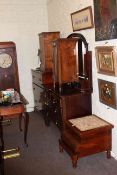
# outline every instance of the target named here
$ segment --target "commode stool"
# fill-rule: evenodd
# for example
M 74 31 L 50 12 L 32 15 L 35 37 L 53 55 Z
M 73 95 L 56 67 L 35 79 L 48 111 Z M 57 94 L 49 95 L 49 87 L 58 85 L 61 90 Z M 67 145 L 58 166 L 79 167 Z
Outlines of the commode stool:
M 63 149 L 67 151 L 68 152 L 70 156 L 72 161 L 73 167 L 76 167 L 78 158 L 93 154 L 105 151 L 107 152 L 107 158 L 109 158 L 111 157 L 111 153 L 112 135 L 112 129 L 114 126 L 108 122 L 100 118 L 95 115 L 89 115 L 91 116 L 87 116 L 79 118 L 71 119 L 67 121 L 66 120 L 65 127 L 66 125 L 65 129 L 61 135 L 61 137 L 59 140 L 59 146 L 60 152 L 63 152 Z

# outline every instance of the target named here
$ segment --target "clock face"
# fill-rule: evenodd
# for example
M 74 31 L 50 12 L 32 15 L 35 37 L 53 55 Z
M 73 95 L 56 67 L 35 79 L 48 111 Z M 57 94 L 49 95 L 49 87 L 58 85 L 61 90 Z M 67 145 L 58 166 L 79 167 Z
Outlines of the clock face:
M 10 55 L 5 53 L 1 53 L 3 54 L 0 54 L 0 68 L 6 68 L 10 67 L 12 63 L 12 59 Z

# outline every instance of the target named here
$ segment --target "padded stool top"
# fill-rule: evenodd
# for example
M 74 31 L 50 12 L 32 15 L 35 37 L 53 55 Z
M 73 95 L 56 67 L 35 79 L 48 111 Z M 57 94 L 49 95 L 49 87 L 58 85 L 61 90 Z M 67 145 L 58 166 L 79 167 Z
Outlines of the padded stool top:
M 70 119 L 69 122 L 73 124 L 72 125 L 79 129 L 81 131 L 85 131 L 101 127 L 103 127 L 111 124 L 109 123 L 104 120 L 100 118 L 95 115 L 91 115 L 89 116 L 82 117 L 80 118 Z

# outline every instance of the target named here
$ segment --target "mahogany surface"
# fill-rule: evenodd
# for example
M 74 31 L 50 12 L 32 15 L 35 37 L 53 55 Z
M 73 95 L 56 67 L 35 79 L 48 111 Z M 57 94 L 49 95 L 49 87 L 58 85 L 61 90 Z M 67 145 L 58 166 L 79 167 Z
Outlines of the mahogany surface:
M 61 85 L 62 83 L 66 83 L 71 82 L 78 81 L 78 71 L 76 55 L 77 54 L 76 49 L 76 47 L 77 39 L 73 39 L 61 38 L 57 40 L 56 40 L 53 45 L 54 45 L 53 49 L 54 57 L 54 75 L 52 76 L 55 76 L 55 83 L 57 82 Z
M 39 57 L 40 55 L 40 63 L 41 61 L 40 67 L 41 71 L 52 71 L 53 67 L 52 52 L 52 41 L 57 39 L 60 38 L 60 32 L 43 32 L 39 34 L 39 38 L 40 52 Z

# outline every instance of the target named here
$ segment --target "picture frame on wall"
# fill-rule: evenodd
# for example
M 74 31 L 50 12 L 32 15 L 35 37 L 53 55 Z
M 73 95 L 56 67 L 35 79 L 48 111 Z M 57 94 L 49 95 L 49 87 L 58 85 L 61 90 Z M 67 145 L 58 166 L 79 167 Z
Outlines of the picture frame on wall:
M 100 102 L 115 109 L 117 108 L 116 93 L 116 83 L 111 82 L 100 79 L 98 79 L 99 96 L 99 98 Z
M 85 8 L 80 10 L 73 13 L 71 13 L 71 19 L 72 23 L 73 31 L 77 31 L 86 29 L 93 28 L 94 26 L 93 19 L 92 10 L 91 6 L 89 6 Z
M 100 41 L 105 40 L 116 39 L 117 37 L 117 0 L 93 0 L 94 2 L 94 14 L 95 30 L 95 41 Z
M 114 46 L 99 46 L 95 47 L 96 58 L 97 68 L 98 73 L 109 75 L 113 76 L 117 76 L 117 57 L 116 53 L 115 48 Z

